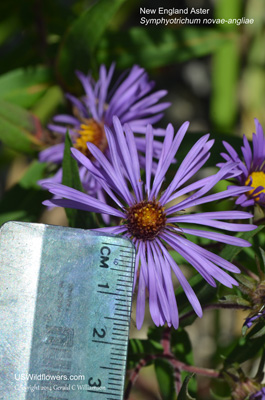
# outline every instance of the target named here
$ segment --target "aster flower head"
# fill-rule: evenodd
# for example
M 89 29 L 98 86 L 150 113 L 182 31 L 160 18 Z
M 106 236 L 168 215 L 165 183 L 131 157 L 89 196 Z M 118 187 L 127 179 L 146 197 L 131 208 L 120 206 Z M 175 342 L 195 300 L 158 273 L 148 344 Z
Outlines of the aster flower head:
M 62 136 L 62 141 L 40 152 L 39 157 L 40 161 L 54 163 L 61 166 L 64 153 L 64 137 L 68 130 L 74 147 L 80 151 L 88 158 L 93 158 L 87 146 L 87 142 L 94 143 L 108 158 L 109 152 L 104 126 L 112 127 L 113 116 L 117 115 L 123 124 L 128 122 L 135 133 L 145 133 L 146 125 L 155 123 L 161 119 L 163 115 L 162 111 L 169 107 L 170 103 L 165 102 L 159 103 L 160 99 L 166 95 L 167 91 L 163 90 L 152 92 L 155 82 L 149 80 L 148 75 L 144 69 L 136 65 L 127 73 L 123 74 L 110 89 L 115 67 L 113 63 L 108 72 L 104 64 L 100 68 L 98 81 L 94 81 L 91 75 L 85 75 L 81 72 L 77 72 L 77 76 L 82 84 L 85 94 L 81 99 L 69 94 L 65 95 L 73 105 L 73 115 L 58 115 L 53 118 L 55 123 L 48 126 L 50 130 Z M 104 201 L 104 194 L 97 180 L 83 165 L 79 165 L 79 173 L 84 190 L 90 195 Z M 56 174 L 50 178 L 43 179 L 38 182 L 43 187 L 46 182 L 62 183 L 62 168 L 60 167 Z M 138 137 L 136 141 L 137 148 L 140 152 L 145 146 L 145 137 Z M 154 147 L 158 158 L 161 148 L 160 143 L 156 140 Z M 163 135 L 165 131 L 161 129 L 156 129 L 156 135 Z M 103 220 L 108 221 L 108 217 L 104 216 Z M 143 155 L 140 162 L 143 163 Z
M 253 313 L 251 316 L 247 317 L 245 321 L 243 326 L 249 328 L 256 322 L 261 319 L 265 319 L 265 304 L 260 310 L 260 311 L 253 315 Z
M 114 84 L 110 89 L 115 67 L 113 63 L 108 72 L 104 64 L 100 68 L 98 81 L 94 81 L 91 75 L 86 75 L 79 71 L 76 74 L 84 89 L 85 95 L 80 99 L 70 94 L 65 95 L 72 104 L 73 108 L 73 115 L 58 115 L 53 118 L 54 123 L 48 126 L 51 131 L 64 136 L 68 130 L 72 140 L 74 147 L 90 158 L 91 156 L 86 143 L 90 142 L 97 146 L 104 154 L 108 148 L 104 126 L 112 127 L 112 120 L 114 115 L 118 116 L 122 124 L 129 123 L 134 132 L 139 133 L 145 133 L 146 124 L 153 124 L 159 121 L 163 115 L 162 111 L 169 107 L 170 103 L 166 102 L 159 103 L 159 100 L 167 94 L 167 91 L 163 90 L 152 92 L 155 82 L 149 80 L 148 75 L 144 69 L 136 65 L 132 67 L 129 72 L 122 75 Z M 50 147 L 40 153 L 40 160 L 48 162 L 61 163 L 63 158 L 63 152 L 64 146 L 63 142 Z M 139 138 L 137 145 L 140 150 L 143 146 L 143 140 Z M 163 135 L 165 130 L 157 129 L 157 134 Z
M 226 142 L 223 143 L 228 153 L 220 153 L 226 162 L 217 165 L 222 168 L 229 162 L 234 161 L 239 163 L 235 169 L 237 173 L 236 180 L 236 184 L 243 187 L 248 186 L 250 187 L 249 191 L 240 195 L 236 200 L 236 204 L 240 205 L 243 207 L 251 206 L 258 204 L 263 207 L 265 207 L 265 136 L 261 125 L 257 119 L 255 119 L 256 135 L 254 132 L 252 136 L 253 148 L 253 152 L 247 139 L 244 134 L 243 141 L 243 146 L 241 147 L 243 158 L 243 162 L 240 157 L 233 147 Z M 229 177 L 234 177 L 233 172 Z
M 262 271 L 258 262 L 259 276 L 255 275 L 252 277 L 246 277 L 243 275 L 240 276 L 240 287 L 242 292 L 247 295 L 248 307 L 251 310 L 245 321 L 243 325 L 242 332 L 244 334 L 246 333 L 247 329 L 251 328 L 253 325 L 261 321 L 265 321 L 265 277 Z
M 257 378 L 250 378 L 245 375 L 242 369 L 239 366 L 236 370 L 232 369 L 232 373 L 229 371 L 223 371 L 223 374 L 226 380 L 232 388 L 231 397 L 232 400 L 255 400 L 253 399 L 261 400 L 265 400 L 265 397 L 263 397 L 265 393 L 264 389 L 261 384 Z
M 260 390 L 252 395 L 251 394 L 250 400 L 265 400 L 265 387 L 262 387 L 261 390 Z
M 107 214 L 119 220 L 118 225 L 99 229 L 104 232 L 123 235 L 131 239 L 136 247 L 135 285 L 138 280 L 138 288 L 136 318 L 137 328 L 141 327 L 144 319 L 146 288 L 149 294 L 149 306 L 152 319 L 157 326 L 167 323 L 177 328 L 179 323 L 178 310 L 171 277 L 171 272 L 175 274 L 186 295 L 198 316 L 202 317 L 202 309 L 194 291 L 178 265 L 169 253 L 168 248 L 175 250 L 195 268 L 211 286 L 216 286 L 216 280 L 229 287 L 238 283 L 225 270 L 236 273 L 241 272 L 234 265 L 187 239 L 186 235 L 202 237 L 239 246 L 249 246 L 249 243 L 242 239 L 224 234 L 203 229 L 193 229 L 195 225 L 230 231 L 248 231 L 254 229 L 254 225 L 223 222 L 226 220 L 251 218 L 249 213 L 238 211 L 211 212 L 192 214 L 183 212 L 191 207 L 243 193 L 247 188 L 231 188 L 221 193 L 209 194 L 209 192 L 231 167 L 231 162 L 216 174 L 186 185 L 187 181 L 202 167 L 209 157 L 209 151 L 214 141 L 209 139 L 209 135 L 205 135 L 196 142 L 182 162 L 169 186 L 161 193 L 162 186 L 165 180 L 165 175 L 172 162 L 188 128 L 188 122 L 184 123 L 175 136 L 172 124 L 167 127 L 160 158 L 154 176 L 151 175 L 154 149 L 153 130 L 149 124 L 146 131 L 145 183 L 143 183 L 140 172 L 140 164 L 135 138 L 129 125 L 122 126 L 118 118 L 114 117 L 113 122 L 115 134 L 106 126 L 106 133 L 110 154 L 109 160 L 92 142 L 87 144 L 89 150 L 97 161 L 98 166 L 76 149 L 72 149 L 72 154 L 100 183 L 116 206 L 111 206 L 77 190 L 58 184 L 50 183 L 45 187 L 58 198 L 44 202 L 44 204 L 66 207 Z

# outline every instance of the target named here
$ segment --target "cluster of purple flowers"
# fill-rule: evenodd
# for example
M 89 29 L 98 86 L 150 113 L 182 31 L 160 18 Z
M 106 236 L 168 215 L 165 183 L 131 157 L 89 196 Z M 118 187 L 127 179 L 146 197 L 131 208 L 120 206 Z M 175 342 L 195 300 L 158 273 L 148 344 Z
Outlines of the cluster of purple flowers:
M 236 178 L 236 184 L 240 186 L 251 186 L 250 190 L 247 193 L 241 194 L 237 199 L 235 203 L 243 207 L 252 206 L 256 203 L 265 208 L 265 136 L 261 125 L 257 119 L 255 119 L 256 131 L 252 136 L 253 148 L 253 153 L 251 147 L 245 135 L 244 134 L 242 150 L 243 162 L 240 158 L 237 152 L 233 149 L 231 145 L 226 142 L 223 142 L 228 154 L 224 153 L 220 153 L 225 160 L 227 162 L 218 164 L 221 168 L 228 163 L 232 161 L 237 162 L 237 168 L 241 173 Z
M 245 326 L 248 328 L 250 328 L 253 324 L 256 321 L 261 319 L 262 317 L 264 320 L 265 316 L 265 306 L 263 306 L 263 308 L 257 313 L 251 316 L 247 317 L 244 323 L 244 327 Z
M 250 400 L 265 400 L 265 388 L 264 386 L 261 390 L 252 395 L 251 394 Z
M 126 77 L 122 76 L 110 91 L 109 89 L 114 67 L 110 68 L 109 73 L 103 65 L 99 73 L 99 80 L 95 83 L 91 77 L 78 73 L 86 95 L 80 99 L 67 95 L 74 107 L 73 115 L 59 115 L 54 118 L 55 124 L 50 125 L 50 129 L 64 136 L 68 130 L 73 142 L 72 155 L 77 160 L 85 193 L 60 184 L 61 171 L 56 177 L 43 181 L 42 185 L 56 196 L 52 200 L 45 201 L 44 205 L 73 208 L 102 214 L 112 224 L 97 231 L 122 235 L 131 239 L 137 250 L 134 285 L 138 287 L 136 323 L 140 330 L 144 319 L 146 292 L 148 292 L 150 313 L 154 322 L 158 326 L 167 323 L 177 328 L 179 323 L 178 310 L 172 279 L 172 273 L 176 276 L 197 315 L 202 317 L 202 309 L 196 294 L 168 249 L 176 250 L 210 285 L 215 286 L 217 281 L 228 287 L 239 284 L 228 272 L 239 273 L 239 269 L 231 263 L 194 242 L 190 237 L 203 238 L 237 246 L 250 246 L 247 241 L 222 231 L 241 232 L 253 230 L 255 225 L 241 222 L 252 217 L 249 212 L 238 210 L 194 213 L 190 208 L 218 200 L 237 197 L 236 203 L 246 207 L 258 203 L 264 206 L 264 171 L 265 141 L 261 126 L 256 120 L 257 136 L 253 135 L 253 156 L 246 138 L 242 150 L 245 162 L 241 161 L 232 147 L 225 143 L 228 155 L 223 154 L 225 161 L 214 175 L 195 180 L 194 175 L 199 172 L 210 156 L 210 150 L 215 142 L 206 135 L 201 137 L 189 151 L 183 161 L 179 164 L 175 174 L 168 186 L 166 180 L 168 170 L 173 163 L 176 169 L 177 152 L 190 124 L 186 121 L 175 134 L 171 124 L 164 130 L 151 127 L 162 118 L 162 111 L 170 105 L 159 101 L 166 91 L 151 92 L 154 86 L 143 69 L 134 66 Z M 40 160 L 62 164 L 64 142 L 42 151 Z M 237 184 L 217 193 L 210 192 L 218 182 L 233 176 Z M 154 140 L 156 135 L 163 136 L 163 141 Z

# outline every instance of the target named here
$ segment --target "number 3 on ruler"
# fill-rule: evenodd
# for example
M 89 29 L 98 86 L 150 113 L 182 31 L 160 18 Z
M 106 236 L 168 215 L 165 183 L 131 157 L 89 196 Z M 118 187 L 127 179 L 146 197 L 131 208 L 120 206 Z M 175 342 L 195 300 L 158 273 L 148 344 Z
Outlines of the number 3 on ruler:
M 98 382 L 93 382 L 92 379 L 93 381 L 93 377 L 91 377 L 90 379 L 89 377 L 88 384 L 89 386 L 94 387 L 100 387 L 101 385 L 101 381 L 102 380 L 98 379 Z

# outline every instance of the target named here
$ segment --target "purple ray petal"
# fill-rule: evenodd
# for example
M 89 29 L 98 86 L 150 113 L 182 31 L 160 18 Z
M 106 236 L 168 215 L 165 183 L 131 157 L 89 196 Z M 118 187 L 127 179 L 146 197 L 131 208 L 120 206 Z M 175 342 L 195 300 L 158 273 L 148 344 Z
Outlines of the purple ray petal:
M 177 306 L 175 294 L 172 282 L 170 265 L 169 264 L 167 260 L 163 257 L 159 246 L 159 241 L 157 244 L 154 240 L 153 244 L 154 250 L 155 248 L 156 259 L 159 260 L 159 263 L 162 270 L 161 272 L 164 283 L 165 290 L 167 295 L 170 313 L 170 322 L 168 319 L 167 323 L 171 322 L 175 329 L 177 329 L 179 325 L 178 309 Z
M 215 232 L 196 230 L 198 229 L 192 229 L 182 228 L 182 231 L 185 233 L 197 236 L 206 238 L 220 242 L 229 244 L 242 247 L 250 247 L 251 245 L 250 243 L 243 239 L 223 234 Z M 240 232 L 240 224 L 238 224 L 238 229 Z
M 56 145 L 46 148 L 48 149 L 42 150 L 39 154 L 39 161 L 42 162 L 49 162 L 58 163 L 62 162 L 63 158 L 64 150 L 64 143 L 61 143 Z
M 246 224 L 228 223 L 220 221 L 216 221 L 211 219 L 207 219 L 207 217 L 202 214 L 196 215 L 197 214 L 187 215 L 183 215 L 171 218 L 168 218 L 168 223 L 180 223 L 180 222 L 196 224 L 203 225 L 225 230 L 237 232 L 240 231 L 250 231 L 256 228 L 256 225 Z M 232 213 L 231 216 L 232 218 Z
M 75 208 L 75 201 L 78 205 L 83 204 L 87 211 L 101 212 L 123 218 L 126 217 L 124 213 L 90 196 L 75 189 L 59 184 L 50 183 L 44 186 L 52 193 L 56 195 L 61 197 L 68 198 L 70 202 L 68 205 L 71 204 L 73 205 L 69 208 Z
M 194 310 L 199 317 L 202 317 L 202 309 L 198 299 L 194 291 L 184 276 L 179 267 L 165 248 L 160 241 L 159 246 L 162 251 L 165 258 L 169 263 L 175 274 L 187 297 Z

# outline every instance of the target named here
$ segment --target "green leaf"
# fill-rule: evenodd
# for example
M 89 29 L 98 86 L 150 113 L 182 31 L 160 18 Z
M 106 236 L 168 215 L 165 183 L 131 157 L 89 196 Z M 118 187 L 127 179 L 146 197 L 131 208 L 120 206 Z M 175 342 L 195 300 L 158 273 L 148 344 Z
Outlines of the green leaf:
M 111 64 L 112 60 L 117 60 L 117 66 L 120 68 L 126 68 L 136 63 L 140 64 L 143 68 L 155 68 L 204 56 L 213 52 L 225 43 L 231 41 L 231 35 L 213 29 L 186 27 L 182 26 L 181 29 L 170 29 L 162 27 L 149 28 L 141 27 L 134 27 L 127 32 L 117 33 L 108 32 L 100 43 L 97 53 L 99 63 Z
M 29 217 L 27 212 L 28 211 L 20 209 L 22 210 L 16 210 L 8 212 L 6 211 L 0 213 L 0 226 L 9 221 L 23 221 L 27 222 L 34 221 L 34 218 Z M 22 192 L 20 191 L 15 191 L 17 192 L 12 192 L 18 194 L 21 196 Z
M 32 67 L 25 69 L 17 69 L 0 76 L 0 99 L 2 99 L 18 105 L 25 108 L 29 108 L 33 106 L 36 102 L 46 91 L 51 84 L 51 75 L 49 69 L 45 67 Z
M 32 114 L 20 107 L 2 100 L 0 100 L 0 140 L 6 145 L 14 150 L 21 152 L 32 153 L 38 149 L 40 149 L 41 143 L 37 138 L 41 132 L 41 126 L 38 119 Z
M 219 299 L 219 302 L 225 304 L 229 303 L 230 304 L 235 304 L 243 306 L 250 307 L 251 305 L 251 303 L 243 298 L 237 295 L 227 295 Z
M 71 155 L 72 142 L 68 132 L 65 137 L 65 141 L 64 156 L 62 165 L 63 169 L 63 176 L 62 183 L 67 186 L 82 192 L 84 192 L 81 181 L 80 182 L 79 170 L 77 162 Z M 69 222 L 69 226 L 73 227 L 86 229 L 98 227 L 95 223 L 94 213 L 74 209 L 66 208 L 66 214 Z
M 253 340 L 257 338 L 261 337 L 265 335 L 265 330 L 264 321 L 261 323 L 259 323 L 259 327 L 261 327 L 259 331 L 258 329 L 258 332 L 254 334 L 251 338 Z
M 161 359 L 156 359 L 154 363 L 155 365 L 155 371 L 161 395 L 163 400 L 175 400 L 176 398 L 175 386 L 174 377 L 174 370 L 170 363 L 168 361 Z
M 263 249 L 261 248 L 259 248 L 261 254 L 263 265 L 263 271 L 265 271 L 265 253 Z
M 41 123 L 45 124 L 51 119 L 54 114 L 55 111 L 59 105 L 63 104 L 63 99 L 64 101 L 62 90 L 57 86 L 53 86 L 49 88 L 48 89 L 42 97 L 35 103 L 33 109 L 32 107 L 32 112 L 40 119 Z
M 226 245 L 222 251 L 221 250 L 220 256 L 225 259 L 229 261 L 232 261 L 244 248 L 239 247 L 231 245 Z M 264 226 L 259 226 L 259 227 L 252 231 L 248 232 L 240 233 L 236 235 L 238 237 L 244 239 L 248 241 L 249 240 L 264 229 Z
M 31 189 L 31 188 L 40 190 L 40 186 L 36 182 L 42 178 L 43 178 L 43 174 L 46 167 L 46 163 L 41 163 L 36 160 L 31 163 L 31 164 L 28 169 L 22 177 L 19 182 L 20 186 L 24 188 L 25 189 Z
M 0 45 L 2 45 L 14 32 L 19 26 L 19 20 L 18 16 L 19 14 L 15 15 L 13 15 L 9 17 L 10 16 L 5 15 L 5 19 L 0 22 Z
M 216 394 L 210 389 L 210 393 L 213 399 L 214 400 L 231 400 L 231 399 L 230 395 L 229 397 L 225 396 L 227 397 L 220 396 Z
M 263 349 L 263 353 L 261 358 L 260 361 L 257 372 L 255 378 L 257 381 L 262 382 L 264 377 L 264 373 L 265 357 L 265 349 Z
M 129 340 L 128 351 L 128 369 L 134 368 L 140 361 L 142 359 L 154 354 L 162 353 L 163 352 L 163 348 L 161 344 L 154 340 L 149 340 L 143 339 L 145 340 L 137 339 L 131 339 Z M 146 364 L 148 365 L 151 361 L 151 360 Z
M 237 275 L 237 279 L 242 285 L 246 287 L 252 291 L 255 291 L 257 285 L 257 281 L 256 281 L 252 278 L 248 276 L 242 274 L 238 274 L 240 275 Z
M 261 324 L 259 323 L 255 326 L 254 326 L 246 336 L 240 338 L 238 342 L 234 346 L 227 356 L 225 362 L 225 366 L 229 366 L 235 363 L 239 363 L 240 364 L 256 356 L 261 350 L 264 346 L 264 336 L 256 337 L 254 340 L 254 336 L 260 331 Z
M 95 59 L 93 55 L 97 45 L 101 37 L 109 24 L 111 20 L 125 0 L 99 0 L 92 7 L 87 10 L 75 21 L 66 34 L 57 60 L 57 68 L 58 72 L 68 84 L 73 81 L 75 75 L 74 72 L 77 68 L 86 72 L 95 63 Z
M 242 336 L 245 336 L 248 330 L 248 327 L 245 325 L 243 325 L 241 331 Z
M 46 165 L 35 160 L 29 167 L 21 180 L 4 194 L 0 202 L 0 225 L 10 220 L 15 220 L 33 222 L 37 220 L 41 213 L 43 208 L 42 203 L 47 197 L 47 193 L 40 188 L 36 183 L 36 181 L 42 178 Z
M 181 389 L 177 398 L 177 400 L 196 400 L 190 396 L 188 392 L 188 388 L 189 382 L 193 375 L 192 374 L 188 376 L 187 376 L 184 381 L 182 385 Z

